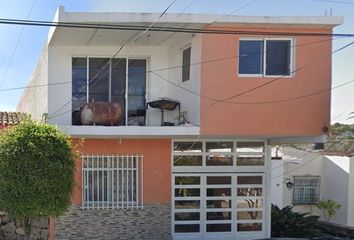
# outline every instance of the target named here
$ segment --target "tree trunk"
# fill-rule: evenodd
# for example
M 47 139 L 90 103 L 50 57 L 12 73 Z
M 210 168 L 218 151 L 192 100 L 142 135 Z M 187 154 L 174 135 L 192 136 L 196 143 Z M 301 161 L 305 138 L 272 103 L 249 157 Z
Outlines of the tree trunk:
M 31 235 L 32 225 L 32 219 L 27 217 L 25 217 L 23 223 L 23 227 L 25 234 L 25 235 L 24 239 L 27 240 L 31 240 L 31 236 L 29 235 Z

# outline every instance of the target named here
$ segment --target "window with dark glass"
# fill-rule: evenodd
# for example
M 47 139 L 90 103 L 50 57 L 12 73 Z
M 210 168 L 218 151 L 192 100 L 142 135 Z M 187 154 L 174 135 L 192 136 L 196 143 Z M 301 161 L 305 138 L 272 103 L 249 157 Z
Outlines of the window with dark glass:
M 240 40 L 239 47 L 239 74 L 250 74 L 270 76 L 291 76 L 291 52 L 291 40 L 269 39 L 263 39 L 261 40 Z
M 83 104 L 87 102 L 87 58 L 73 58 L 72 61 L 72 124 L 74 125 L 78 125 L 81 123 L 80 116 L 80 108 Z
M 191 47 L 186 48 L 188 49 L 183 50 L 182 65 L 182 80 L 183 82 L 189 80 L 190 80 L 190 72 L 191 54 Z
M 253 40 L 242 40 L 241 42 L 240 40 L 239 53 L 239 73 L 242 74 L 262 74 L 263 68 L 263 41 Z
M 145 125 L 146 83 L 146 67 L 147 63 L 145 59 L 133 59 L 119 58 L 115 59 L 103 58 L 72 58 L 72 99 L 73 97 L 72 108 L 73 112 L 72 117 L 72 125 L 81 125 L 80 114 L 80 107 L 89 102 L 103 102 L 118 103 L 121 109 L 122 115 L 119 120 L 118 125 L 136 125 L 141 126 Z

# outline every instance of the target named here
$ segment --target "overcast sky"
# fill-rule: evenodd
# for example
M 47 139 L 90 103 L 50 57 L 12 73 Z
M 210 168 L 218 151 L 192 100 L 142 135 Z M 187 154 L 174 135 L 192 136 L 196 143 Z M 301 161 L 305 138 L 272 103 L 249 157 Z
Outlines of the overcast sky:
M 331 14 L 345 17 L 345 23 L 335 29 L 335 33 L 354 33 L 354 0 L 231 0 L 176 0 L 168 12 L 179 12 L 183 10 L 187 13 L 206 13 L 229 14 L 233 12 L 237 15 L 298 15 L 320 15 Z M 22 26 L 0 25 L 0 90 L 9 88 L 26 86 L 33 70 L 36 65 L 47 36 L 48 28 L 28 26 L 24 27 L 22 33 Z M 64 5 L 67 11 L 107 11 L 130 12 L 162 12 L 168 5 L 171 0 L 64 0 L 60 1 L 50 0 L 14 0 L 10 1 L 0 0 L 0 18 L 11 18 L 26 19 L 29 15 L 29 19 L 38 20 L 52 20 L 56 9 L 60 5 Z M 354 111 L 354 83 L 332 91 L 332 122 L 353 123 L 354 119 L 348 120 L 350 112 Z M 354 46 L 338 53 L 333 56 L 333 86 L 349 81 L 354 79 Z M 0 111 L 13 111 L 23 90 L 0 92 Z M 333 42 L 333 49 L 336 49 L 354 40 L 354 38 L 344 38 Z

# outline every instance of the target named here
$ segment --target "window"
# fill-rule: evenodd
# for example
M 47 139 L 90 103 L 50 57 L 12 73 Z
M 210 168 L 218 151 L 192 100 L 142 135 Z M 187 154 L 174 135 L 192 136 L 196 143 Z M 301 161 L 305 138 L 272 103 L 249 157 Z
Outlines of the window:
M 182 64 L 182 82 L 189 80 L 190 80 L 190 71 L 191 53 L 191 47 L 189 47 L 184 50 L 183 49 Z
M 237 167 L 265 167 L 265 143 L 262 141 L 249 141 L 251 142 L 243 141 L 200 141 L 190 142 L 184 141 L 174 141 L 173 161 L 173 167 L 205 167 L 207 168 L 232 166 Z
M 270 76 L 291 76 L 292 60 L 292 40 L 288 39 L 287 40 L 279 39 L 262 39 L 260 40 L 240 40 L 239 45 L 239 74 L 259 75 Z
M 312 205 L 317 204 L 320 198 L 320 176 L 313 176 L 307 175 L 309 176 L 294 176 L 294 180 L 293 199 L 293 204 L 296 205 Z
M 88 155 L 82 157 L 83 165 L 83 201 L 82 208 L 87 209 L 125 209 L 142 208 L 142 167 L 143 156 L 139 155 Z
M 74 125 L 81 125 L 80 114 L 80 107 L 87 102 L 104 102 L 119 103 L 122 112 L 122 116 L 117 125 L 136 125 L 141 126 L 145 125 L 146 85 L 146 69 L 147 61 L 144 59 L 132 59 L 120 58 L 116 59 L 83 57 L 84 58 L 73 58 L 72 61 L 72 123 Z

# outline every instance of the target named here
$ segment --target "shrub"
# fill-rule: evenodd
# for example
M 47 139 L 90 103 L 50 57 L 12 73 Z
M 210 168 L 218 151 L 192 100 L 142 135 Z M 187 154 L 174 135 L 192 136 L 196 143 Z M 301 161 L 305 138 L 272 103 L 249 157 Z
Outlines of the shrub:
M 277 206 L 272 204 L 271 211 L 271 233 L 272 237 L 284 237 L 305 238 L 309 238 L 317 236 L 321 234 L 321 232 L 316 226 L 319 216 L 310 216 L 309 213 L 299 213 L 293 211 L 293 206 L 287 206 L 281 209 Z
M 17 222 L 21 222 L 26 234 L 26 240 L 30 237 L 32 221 L 43 217 L 56 216 L 60 215 L 69 207 L 72 192 L 74 187 L 74 174 L 75 166 L 69 137 L 60 132 L 56 127 L 43 123 L 36 122 L 29 120 L 24 120 L 19 126 L 8 128 L 0 135 L 0 208 L 7 212 L 9 216 Z

